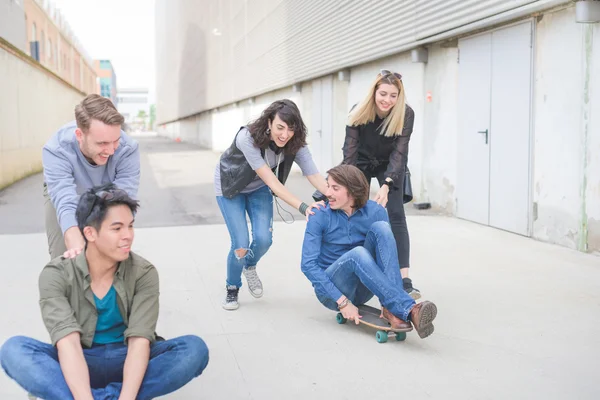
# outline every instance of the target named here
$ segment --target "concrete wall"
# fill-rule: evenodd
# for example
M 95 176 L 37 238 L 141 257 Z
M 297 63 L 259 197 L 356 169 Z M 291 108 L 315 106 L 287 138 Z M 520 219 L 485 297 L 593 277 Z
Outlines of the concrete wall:
M 584 51 L 586 62 L 586 79 L 584 83 L 584 101 L 585 121 L 584 129 L 586 140 L 585 150 L 584 154 L 586 158 L 584 183 L 585 193 L 585 211 L 583 217 L 585 224 L 587 240 L 587 250 L 600 252 L 600 75 L 600 24 L 584 27 Z
M 450 214 L 455 212 L 456 150 L 458 129 L 457 120 L 458 51 L 455 41 L 432 45 L 428 47 L 429 58 L 427 63 L 413 63 L 408 52 L 379 60 L 375 62 L 352 68 L 345 113 L 365 96 L 377 73 L 384 68 L 396 71 L 402 74 L 408 103 L 415 112 L 415 121 L 409 147 L 408 165 L 410 170 L 415 202 L 429 201 L 436 210 Z M 431 94 L 429 101 L 427 93 Z
M 0 85 L 2 92 L 0 99 L 0 189 L 30 174 L 41 171 L 41 149 L 49 137 L 64 123 L 74 118 L 74 107 L 85 96 L 26 55 L 0 39 Z
M 21 50 L 21 51 L 28 52 L 28 47 L 26 31 L 26 27 L 24 11 L 22 2 L 19 0 L 0 0 L 0 36 Z
M 346 0 L 329 1 L 305 0 L 220 1 L 156 0 L 157 120 L 161 123 L 172 121 L 271 91 L 302 83 L 393 54 L 402 52 L 426 43 L 433 43 L 454 30 L 463 30 L 472 23 L 478 29 L 491 26 L 506 19 L 515 18 L 569 2 L 565 0 L 475 0 L 431 1 L 405 0 L 356 1 Z
M 575 23 L 575 7 L 571 6 L 546 12 L 535 19 L 532 137 L 533 141 L 532 162 L 533 223 L 532 236 L 537 239 L 589 252 L 600 251 L 600 24 L 587 25 Z M 350 108 L 363 98 L 379 70 L 385 68 L 402 73 L 408 102 L 415 111 L 415 122 L 409 149 L 409 163 L 416 202 L 429 201 L 435 210 L 453 216 L 456 211 L 458 120 L 458 42 L 455 37 L 428 46 L 428 63 L 412 63 L 409 51 L 351 68 L 349 82 L 339 80 L 334 75 L 332 160 L 334 165 L 341 161 L 346 119 Z M 309 131 L 309 143 L 311 147 L 318 145 L 312 136 L 312 81 L 303 82 L 301 93 L 293 92 L 288 88 L 255 98 L 251 106 L 247 100 L 168 125 L 168 129 L 177 130 L 180 137 L 221 152 L 228 146 L 238 127 L 254 117 L 274 99 L 288 97 L 297 101 Z
M 157 126 L 157 132 L 161 135 L 175 139 L 187 141 L 218 152 L 222 152 L 230 146 L 233 139 L 239 128 L 260 116 L 261 112 L 274 101 L 285 98 L 292 100 L 298 105 L 305 122 L 308 127 L 310 121 L 305 118 L 310 107 L 306 107 L 304 99 L 311 97 L 304 92 L 293 92 L 290 87 L 223 107 L 174 122 Z
M 425 127 L 424 102 L 424 79 L 425 65 L 421 63 L 413 63 L 409 52 L 404 53 L 352 68 L 350 74 L 350 83 L 348 89 L 348 94 L 345 104 L 346 108 L 343 113 L 343 131 L 339 133 L 342 137 L 342 143 L 345 132 L 345 125 L 349 111 L 353 105 L 361 101 L 366 95 L 376 76 L 382 68 L 402 73 L 407 102 L 415 112 L 415 119 L 409 147 L 408 165 L 411 172 L 411 180 L 415 197 L 423 192 L 424 188 L 422 183 L 424 174 L 422 160 Z M 377 186 L 377 181 L 373 178 L 372 185 Z M 339 152 L 341 157 L 341 146 Z
M 537 206 L 537 219 L 534 223 L 534 237 L 585 251 L 600 251 L 600 29 L 600 24 L 585 25 L 575 23 L 575 11 L 573 7 L 559 12 L 547 13 L 537 24 L 534 113 L 535 118 L 534 167 L 534 201 Z

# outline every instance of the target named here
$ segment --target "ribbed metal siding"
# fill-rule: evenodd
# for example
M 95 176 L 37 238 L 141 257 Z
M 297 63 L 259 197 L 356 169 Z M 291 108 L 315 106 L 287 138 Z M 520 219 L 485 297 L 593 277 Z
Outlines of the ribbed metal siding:
M 417 1 L 418 4 L 416 14 L 416 18 L 418 22 L 418 29 L 416 39 L 419 40 L 483 19 L 524 5 L 537 2 L 534 0 L 430 0 L 424 1 Z
M 414 42 L 531 3 L 539 3 L 543 0 L 321 0 L 157 0 L 157 97 L 164 110 L 159 112 L 159 120 L 167 121 L 293 84 L 399 51 Z M 184 40 L 184 44 L 171 41 Z M 197 48 L 192 47 L 197 39 Z

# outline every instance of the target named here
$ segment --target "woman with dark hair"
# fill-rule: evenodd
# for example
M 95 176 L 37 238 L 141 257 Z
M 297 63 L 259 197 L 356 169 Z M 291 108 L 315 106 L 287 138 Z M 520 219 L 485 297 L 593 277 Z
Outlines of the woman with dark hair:
M 407 165 L 409 143 L 414 124 L 414 110 L 406 104 L 405 93 L 401 75 L 387 70 L 382 70 L 376 77 L 362 102 L 355 106 L 350 112 L 343 149 L 343 164 L 356 165 L 364 174 L 370 184 L 372 177 L 377 178 L 380 188 L 374 200 L 387 208 L 391 227 L 395 238 L 404 290 L 415 299 L 422 297 L 419 290 L 413 287 L 409 274 L 410 243 L 404 208 L 404 182 Z
M 241 274 L 245 275 L 251 295 L 257 298 L 263 296 L 263 287 L 256 271 L 256 264 L 272 245 L 273 196 L 276 196 L 305 215 L 313 214 L 312 208 L 317 207 L 316 203 L 310 206 L 300 200 L 287 190 L 284 185 L 295 161 L 311 184 L 318 190 L 324 192 L 328 189 L 324 177 L 320 175 L 306 144 L 306 128 L 296 104 L 289 100 L 280 100 L 273 103 L 263 111 L 260 117 L 247 126 L 241 127 L 231 145 L 223 154 L 216 168 L 214 182 L 217 201 L 229 231 L 232 243 L 227 260 L 226 296 L 223 305 L 226 310 L 234 310 L 239 307 L 238 298 L 239 289 L 242 285 Z M 246 213 L 249 217 L 252 231 L 252 241 L 250 241 L 246 219 Z

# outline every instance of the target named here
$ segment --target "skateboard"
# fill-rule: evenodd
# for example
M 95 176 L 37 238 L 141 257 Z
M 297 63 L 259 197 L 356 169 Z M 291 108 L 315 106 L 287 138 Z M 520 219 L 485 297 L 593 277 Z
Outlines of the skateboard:
M 359 321 L 359 323 L 376 329 L 376 339 L 378 343 L 385 343 L 390 336 L 395 337 L 396 341 L 404 341 L 406 338 L 406 332 L 398 331 L 392 328 L 388 322 L 384 319 L 380 318 L 381 310 L 367 305 L 358 306 L 359 313 L 362 317 Z M 344 324 L 348 321 L 341 313 L 337 313 L 336 319 L 339 324 Z

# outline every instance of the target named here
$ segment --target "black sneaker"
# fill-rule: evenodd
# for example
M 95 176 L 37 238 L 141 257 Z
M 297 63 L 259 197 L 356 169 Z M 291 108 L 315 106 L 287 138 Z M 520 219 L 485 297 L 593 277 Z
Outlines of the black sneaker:
M 239 288 L 235 286 L 231 285 L 226 287 L 227 293 L 226 292 L 226 297 L 222 305 L 223 308 L 227 310 L 235 310 L 239 308 L 238 298 Z
M 417 300 L 421 298 L 421 294 L 419 290 L 413 287 L 412 282 L 410 278 L 403 278 L 403 287 L 404 289 L 410 296 L 412 299 Z

